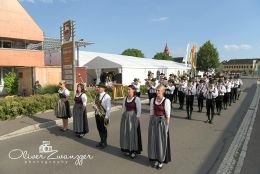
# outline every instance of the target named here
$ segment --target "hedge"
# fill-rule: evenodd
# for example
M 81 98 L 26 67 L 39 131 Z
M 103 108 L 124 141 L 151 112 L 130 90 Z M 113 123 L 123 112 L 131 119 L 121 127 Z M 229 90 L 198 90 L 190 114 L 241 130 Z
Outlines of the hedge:
M 36 94 L 38 95 L 33 95 L 28 97 L 14 96 L 8 96 L 1 100 L 0 103 L 0 120 L 4 120 L 13 119 L 17 117 L 18 116 L 30 116 L 35 114 L 39 112 L 43 112 L 47 110 L 54 109 L 58 100 L 58 95 L 56 94 L 46 94 L 42 95 L 40 94 Z M 93 101 L 97 93 L 97 90 L 92 89 L 94 90 L 87 90 L 86 94 L 88 98 L 88 103 L 94 102 Z M 70 101 L 71 106 L 74 102 L 72 101 L 74 100 L 73 96 L 74 96 L 73 92 L 71 92 L 69 101 Z M 112 89 L 107 89 L 107 93 L 111 96 L 113 96 L 113 94 Z M 141 88 L 142 94 L 147 91 L 143 88 Z M 124 87 L 125 95 L 127 91 L 127 87 Z M 49 90 L 52 91 L 54 90 Z

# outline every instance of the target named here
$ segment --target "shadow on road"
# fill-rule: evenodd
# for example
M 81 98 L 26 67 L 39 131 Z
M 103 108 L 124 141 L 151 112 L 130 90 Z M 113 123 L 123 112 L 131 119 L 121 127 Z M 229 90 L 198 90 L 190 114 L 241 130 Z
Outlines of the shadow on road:
M 103 153 L 107 153 L 108 154 L 113 155 L 122 159 L 137 163 L 146 166 L 150 166 L 150 163 L 148 157 L 141 155 L 143 154 L 138 155 L 135 159 L 132 159 L 122 153 L 120 148 L 115 146 L 109 145 L 104 149 L 100 149 L 95 146 L 100 142 L 98 142 L 87 138 L 87 136 L 84 138 L 80 138 L 76 137 L 73 131 L 74 130 L 69 130 L 66 132 L 61 132 L 59 127 L 52 127 L 54 128 L 49 128 L 48 131 L 52 134 L 56 136 L 62 136 L 73 140 L 84 145 L 94 149 L 102 151 Z
M 243 107 L 238 107 L 238 110 L 237 110 L 233 119 L 227 127 L 223 132 L 222 136 L 219 139 L 215 145 L 212 149 L 207 158 L 206 158 L 197 172 L 194 173 L 199 174 L 215 174 L 217 171 L 229 147 L 232 142 L 239 127 L 250 105 L 255 94 L 256 88 L 257 87 L 256 83 L 254 79 L 253 80 L 251 79 L 246 81 L 251 83 L 247 84 L 246 83 L 247 87 L 242 91 L 247 94 L 246 95 L 243 101 L 239 101 L 239 105 Z

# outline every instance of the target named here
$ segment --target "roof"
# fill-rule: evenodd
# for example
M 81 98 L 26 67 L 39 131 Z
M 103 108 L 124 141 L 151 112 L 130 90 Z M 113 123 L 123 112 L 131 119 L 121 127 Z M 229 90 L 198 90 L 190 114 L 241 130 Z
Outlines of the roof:
M 181 70 L 187 69 L 185 65 L 176 62 L 164 60 L 157 60 L 149 58 L 140 58 L 129 56 L 113 54 L 101 53 L 94 52 L 80 51 L 80 60 L 79 65 L 82 66 L 87 66 L 88 69 L 91 69 L 93 66 L 93 62 L 99 62 L 100 65 L 98 65 L 99 67 L 106 68 L 106 66 L 110 66 L 108 67 L 111 68 L 111 62 L 115 65 L 112 65 L 116 67 L 129 68 L 143 68 L 141 69 L 147 68 L 158 69 L 162 68 L 171 69 L 183 69 Z
M 184 57 L 174 57 L 172 60 L 175 62 L 180 63 L 184 63 Z
M 0 37 L 7 38 L 20 39 L 36 41 L 43 41 L 44 37 L 44 34 L 42 30 L 29 14 L 27 12 L 23 7 L 18 0 L 0 0 Z
M 254 58 L 252 59 L 230 59 L 229 61 L 225 62 L 222 63 L 224 64 L 253 64 L 254 59 L 255 60 L 260 61 L 260 58 Z

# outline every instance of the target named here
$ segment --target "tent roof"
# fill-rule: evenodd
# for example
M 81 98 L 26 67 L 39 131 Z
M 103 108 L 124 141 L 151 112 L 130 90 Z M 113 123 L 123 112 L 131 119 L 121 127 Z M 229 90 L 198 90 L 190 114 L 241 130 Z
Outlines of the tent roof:
M 156 60 L 148 58 L 138 58 L 130 56 L 111 54 L 103 53 L 80 51 L 79 55 L 80 59 L 80 63 L 79 61 L 80 66 L 87 66 L 89 70 L 90 69 L 103 68 L 116 68 L 120 67 L 125 68 L 151 68 L 158 69 L 162 68 L 175 69 L 183 69 L 181 70 L 188 69 L 183 64 L 171 61 L 161 60 Z

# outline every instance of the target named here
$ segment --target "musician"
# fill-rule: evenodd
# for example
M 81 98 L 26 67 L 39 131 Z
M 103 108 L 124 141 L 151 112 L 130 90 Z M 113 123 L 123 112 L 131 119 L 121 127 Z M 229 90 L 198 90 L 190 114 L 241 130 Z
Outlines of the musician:
M 241 94 L 241 88 L 243 84 L 243 81 L 241 80 L 239 75 L 237 75 L 238 86 L 238 90 L 237 99 L 238 100 Z
M 121 151 L 125 153 L 126 155 L 131 157 L 133 160 L 136 156 L 136 155 L 141 153 L 142 149 L 142 144 L 140 127 L 140 123 L 139 119 L 141 114 L 141 102 L 140 98 L 135 95 L 135 89 L 134 85 L 129 85 L 128 88 L 128 95 L 123 101 L 122 110 L 122 114 L 120 130 L 120 143 Z
M 141 94 L 140 89 L 140 83 L 141 83 L 139 79 L 135 78 L 133 81 L 132 85 L 134 86 L 136 90 L 135 89 L 136 93 L 136 96 L 140 98 Z
M 187 86 L 187 85 L 184 80 L 186 79 L 183 77 L 182 77 L 179 84 L 178 93 L 180 107 L 178 108 L 182 110 L 183 108 L 185 96 L 185 90 Z
M 190 79 L 188 82 L 188 84 L 184 91 L 186 96 L 186 105 L 187 115 L 186 119 L 187 119 L 191 120 L 193 108 L 194 100 L 194 96 L 196 93 L 196 87 L 194 83 L 193 79 Z
M 82 84 L 78 84 L 77 87 L 76 94 L 74 98 L 75 103 L 73 109 L 73 127 L 74 131 L 80 139 L 81 138 L 85 135 L 85 134 L 89 132 L 89 128 L 88 123 L 86 106 L 87 104 L 87 97 L 85 93 L 84 85 Z
M 59 100 L 55 109 L 55 114 L 57 118 L 61 118 L 63 122 L 63 126 L 60 130 L 64 132 L 68 130 L 68 118 L 72 117 L 71 116 L 71 113 L 69 101 L 70 92 L 66 87 L 66 81 L 63 81 L 59 82 L 59 84 L 60 87 L 58 91 L 59 96 Z
M 204 103 L 204 98 L 205 100 L 203 93 L 204 95 L 205 88 L 205 84 L 203 80 L 202 79 L 198 82 L 200 83 L 198 84 L 196 92 L 197 92 L 198 107 L 199 108 L 198 112 L 202 112 L 203 107 Z
M 107 126 L 109 122 L 109 118 L 111 110 L 111 98 L 105 91 L 106 87 L 104 83 L 99 83 L 99 85 L 97 85 L 98 91 L 98 93 L 94 101 L 93 108 L 95 111 L 95 116 L 97 128 L 100 136 L 100 141 L 96 146 L 96 147 L 105 148 L 107 145 L 107 130 L 106 126 Z
M 226 88 L 221 79 L 219 79 L 217 85 L 218 95 L 216 99 L 216 104 L 217 114 L 220 115 L 221 113 L 222 108 L 223 98 L 226 92 Z
M 156 92 L 157 96 L 151 100 L 150 111 L 150 118 L 148 132 L 148 157 L 151 162 L 153 167 L 160 169 L 163 167 L 163 163 L 167 163 L 171 161 L 170 139 L 169 134 L 170 115 L 171 113 L 171 104 L 169 100 L 164 97 L 165 88 L 163 85 L 159 85 Z
M 234 98 L 234 79 L 231 77 L 230 76 L 231 89 L 229 101 L 229 106 L 231 106 L 231 104 Z
M 169 99 L 171 101 L 171 105 L 173 101 L 173 95 L 175 88 L 174 84 L 173 86 L 173 81 L 172 80 L 168 80 L 168 84 L 165 91 L 165 97 Z
M 204 97 L 206 98 L 206 104 L 208 120 L 205 122 L 208 123 L 212 124 L 213 122 L 214 115 L 215 99 L 218 95 L 218 91 L 215 86 L 214 84 L 214 80 L 212 78 L 209 82 L 209 84 L 206 89 L 204 93 Z
M 152 98 L 156 97 L 156 89 L 157 85 L 156 80 L 154 77 L 151 81 L 149 91 L 149 105 L 150 103 Z
M 237 78 L 237 76 L 235 76 L 234 79 L 234 88 L 233 99 L 233 103 L 236 103 L 237 98 L 238 94 L 238 90 L 239 82 Z
M 224 94 L 223 101 L 223 107 L 226 111 L 227 107 L 228 103 L 229 103 L 231 90 L 231 83 L 227 77 L 224 77 L 224 84 L 226 89 L 226 93 Z
M 179 80 L 176 75 L 173 75 L 174 79 L 173 82 L 175 87 L 174 94 L 174 98 L 173 96 L 174 100 L 173 98 L 175 104 L 176 103 L 177 103 L 178 98 L 178 94 Z

